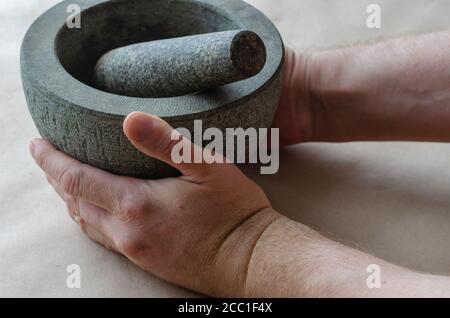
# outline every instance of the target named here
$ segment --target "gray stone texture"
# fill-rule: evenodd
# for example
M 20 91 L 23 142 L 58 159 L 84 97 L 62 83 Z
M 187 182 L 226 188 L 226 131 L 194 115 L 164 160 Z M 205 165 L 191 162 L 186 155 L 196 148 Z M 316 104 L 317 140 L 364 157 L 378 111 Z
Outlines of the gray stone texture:
M 134 111 L 141 111 L 156 115 L 168 121 L 173 127 L 185 127 L 192 130 L 194 119 L 203 119 L 203 128 L 216 127 L 224 130 L 229 127 L 256 128 L 270 127 L 278 101 L 281 88 L 281 74 L 284 50 L 282 41 L 277 31 L 270 21 L 257 10 L 241 0 L 71 0 L 62 2 L 48 11 L 34 22 L 24 39 L 21 51 L 21 68 L 24 90 L 30 112 L 42 137 L 51 142 L 60 150 L 80 161 L 116 174 L 144 178 L 160 178 L 178 175 L 176 170 L 152 158 L 147 157 L 134 148 L 123 133 L 122 127 L 125 116 Z M 252 30 L 264 41 L 267 53 L 267 61 L 260 73 L 248 79 L 195 94 L 166 98 L 139 98 L 113 94 L 96 89 L 92 82 L 95 65 L 101 56 L 113 49 L 137 43 L 207 33 L 241 29 Z M 78 3 L 82 9 L 82 29 L 68 29 L 65 25 L 67 16 L 66 9 L 69 3 Z
M 139 97 L 170 97 L 191 94 L 246 79 L 259 73 L 265 65 L 266 55 L 264 44 L 257 34 L 250 31 L 234 30 L 155 41 L 140 43 L 112 50 L 101 57 L 95 66 L 94 77 L 94 82 L 97 88 L 120 95 Z

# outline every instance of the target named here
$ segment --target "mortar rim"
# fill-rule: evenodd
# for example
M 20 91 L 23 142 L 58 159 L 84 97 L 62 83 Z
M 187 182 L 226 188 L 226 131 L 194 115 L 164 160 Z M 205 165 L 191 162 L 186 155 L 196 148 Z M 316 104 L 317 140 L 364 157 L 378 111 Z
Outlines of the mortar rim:
M 133 111 L 144 111 L 164 118 L 181 119 L 198 117 L 206 113 L 213 113 L 242 104 L 261 92 L 274 80 L 281 70 L 284 59 L 284 47 L 281 37 L 272 22 L 262 13 L 250 5 L 240 0 L 175 0 L 181 2 L 191 2 L 221 11 L 236 23 L 244 28 L 254 31 L 263 39 L 268 51 L 268 60 L 262 72 L 250 79 L 240 82 L 227 85 L 213 92 L 204 92 L 200 94 L 166 98 L 142 98 L 122 96 L 101 91 L 78 80 L 69 73 L 62 65 L 54 49 L 56 37 L 65 24 L 67 15 L 66 8 L 68 4 L 79 4 L 83 11 L 100 5 L 117 2 L 135 1 L 137 0 L 120 0 L 116 1 L 106 0 L 67 0 L 61 2 L 48 10 L 35 21 L 28 31 L 23 42 L 21 50 L 21 57 L 22 75 L 32 79 L 33 85 L 39 86 L 41 90 L 54 95 L 75 107 L 79 107 L 86 111 L 93 112 L 115 117 L 122 117 Z

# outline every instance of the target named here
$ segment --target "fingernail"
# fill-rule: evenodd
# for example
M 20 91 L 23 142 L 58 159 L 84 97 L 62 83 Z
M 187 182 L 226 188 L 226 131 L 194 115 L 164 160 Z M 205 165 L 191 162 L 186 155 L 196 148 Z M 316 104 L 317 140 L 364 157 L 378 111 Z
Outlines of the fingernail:
M 151 136 L 154 125 L 153 120 L 148 116 L 144 114 L 139 114 L 137 115 L 133 115 L 132 120 L 130 124 L 130 128 L 131 136 L 135 141 L 142 142 L 147 139 Z

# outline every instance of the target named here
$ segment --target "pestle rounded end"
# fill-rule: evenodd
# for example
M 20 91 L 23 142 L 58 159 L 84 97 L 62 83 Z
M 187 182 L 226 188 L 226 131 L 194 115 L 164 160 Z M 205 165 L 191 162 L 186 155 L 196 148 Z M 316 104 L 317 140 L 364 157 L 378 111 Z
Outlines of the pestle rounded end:
M 266 50 L 263 40 L 255 33 L 251 31 L 242 31 L 237 33 L 233 39 L 231 44 L 230 51 L 231 60 L 233 64 L 242 74 L 242 78 L 248 78 L 257 75 L 263 68 L 266 62 L 267 57 Z

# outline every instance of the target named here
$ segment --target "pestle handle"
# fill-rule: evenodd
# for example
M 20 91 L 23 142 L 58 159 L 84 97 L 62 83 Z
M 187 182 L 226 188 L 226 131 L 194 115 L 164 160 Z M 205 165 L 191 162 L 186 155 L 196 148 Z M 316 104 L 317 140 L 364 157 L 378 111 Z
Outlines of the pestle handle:
M 239 81 L 255 76 L 263 69 L 266 61 L 266 51 L 263 40 L 254 32 L 245 30 L 234 30 L 140 43 L 112 50 L 101 57 L 95 66 L 94 75 L 94 84 L 100 89 L 116 94 L 129 96 L 149 98 L 168 97 L 185 95 Z

